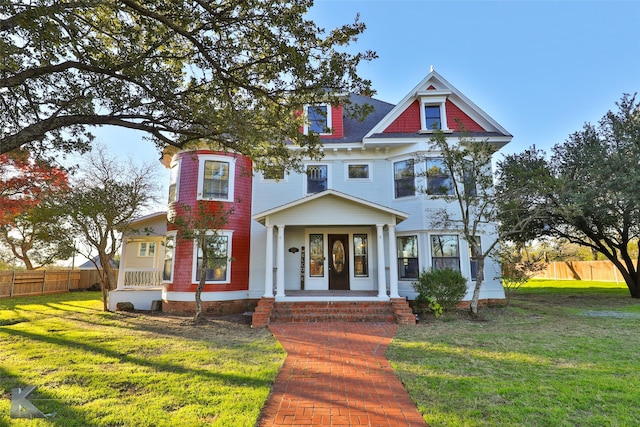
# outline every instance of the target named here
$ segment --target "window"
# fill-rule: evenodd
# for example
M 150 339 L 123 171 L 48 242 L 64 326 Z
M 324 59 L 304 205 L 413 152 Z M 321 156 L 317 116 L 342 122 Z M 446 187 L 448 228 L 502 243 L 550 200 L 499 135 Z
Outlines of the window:
M 348 179 L 353 180 L 369 180 L 370 177 L 369 172 L 369 164 L 350 164 L 347 166 L 348 172 Z
M 311 194 L 320 192 L 326 190 L 328 187 L 328 180 L 327 165 L 309 165 L 306 170 L 307 176 L 307 194 Z
M 306 135 L 310 132 L 323 135 L 331 134 L 331 108 L 327 105 L 306 106 L 307 118 L 307 123 L 304 130 Z
M 270 166 L 264 171 L 263 172 L 263 179 L 266 180 L 270 180 L 279 181 L 284 179 L 285 175 L 285 170 L 284 166 Z
M 324 251 L 323 234 L 310 234 L 309 237 L 309 275 L 313 277 L 324 277 Z
M 197 200 L 214 200 L 228 202 L 233 202 L 234 192 L 235 159 L 220 155 L 213 155 L 199 154 L 198 187 Z
M 366 234 L 354 234 L 353 238 L 354 252 L 354 275 L 357 277 L 368 277 L 368 243 Z
M 402 236 L 397 238 L 397 248 L 398 274 L 400 280 L 414 279 L 418 277 L 419 273 L 418 256 L 417 236 Z
M 171 165 L 170 173 L 169 190 L 168 203 L 176 202 L 178 198 L 177 189 L 178 177 L 179 167 L 179 163 L 177 162 Z
M 206 270 L 206 282 L 229 282 L 230 252 L 230 236 L 226 234 L 213 234 L 206 237 L 205 242 L 205 246 L 207 251 L 208 263 Z M 195 269 L 195 281 L 199 282 L 203 265 L 203 259 L 204 253 L 201 247 L 197 244 L 197 255 Z
M 441 129 L 441 122 L 440 105 L 425 105 L 425 128 L 428 130 Z
M 430 158 L 426 160 L 427 190 L 427 194 L 432 195 L 454 195 L 453 181 L 445 164 L 444 159 L 440 158 Z
M 448 90 L 435 90 L 427 90 L 416 94 L 419 96 L 421 107 L 420 111 L 422 132 L 432 132 L 436 129 L 446 131 L 448 131 L 446 112 L 446 103 L 448 98 L 452 93 Z
M 470 258 L 470 264 L 471 280 L 476 282 L 478 275 L 478 258 L 477 260 L 478 254 L 482 252 L 481 244 L 481 240 L 479 236 L 475 236 L 474 238 L 478 246 L 478 250 L 475 250 L 473 245 L 469 244 Z
M 141 257 L 153 257 L 155 254 L 156 243 L 154 242 L 140 242 L 139 247 L 139 251 L 138 256 Z
M 163 265 L 162 281 L 172 281 L 173 275 L 173 263 L 175 240 L 175 235 L 170 235 L 166 237 L 165 246 L 165 255 Z
M 469 197 L 477 197 L 477 186 L 476 177 L 474 171 L 473 165 L 470 161 L 466 161 L 464 166 L 463 173 L 463 179 L 465 195 Z
M 415 182 L 414 163 L 412 159 L 401 161 L 394 163 L 394 174 L 395 196 L 397 198 L 411 196 L 415 196 Z
M 432 235 L 431 238 L 432 260 L 432 269 L 443 269 L 448 268 L 460 271 L 460 262 L 458 236 L 456 235 Z
M 218 161 L 210 160 L 205 162 L 204 171 L 203 194 L 203 199 L 228 199 L 229 191 L 229 163 Z

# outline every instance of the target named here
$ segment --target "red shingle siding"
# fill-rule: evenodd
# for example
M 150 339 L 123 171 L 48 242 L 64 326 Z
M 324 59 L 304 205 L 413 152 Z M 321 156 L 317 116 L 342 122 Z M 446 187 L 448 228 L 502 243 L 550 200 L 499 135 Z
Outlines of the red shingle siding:
M 421 123 L 419 102 L 416 100 L 403 112 L 401 113 L 399 117 L 384 130 L 384 133 L 413 133 L 418 132 L 421 128 Z
M 234 183 L 234 203 L 222 203 L 222 209 L 227 210 L 233 207 L 234 211 L 224 229 L 233 231 L 232 242 L 231 282 L 224 284 L 207 284 L 203 290 L 205 292 L 247 290 L 249 280 L 249 263 L 252 189 L 251 162 L 249 158 L 240 155 L 236 156 Z M 195 152 L 189 152 L 181 153 L 181 159 L 179 203 L 172 206 L 178 216 L 182 214 L 181 203 L 195 208 L 197 202 L 198 166 L 199 168 L 198 154 L 213 154 L 224 155 L 224 153 L 202 150 Z M 192 282 L 194 247 L 193 241 L 177 239 L 175 251 L 173 283 L 167 286 L 168 291 L 194 292 L 197 285 Z M 213 213 L 217 209 L 218 201 L 206 202 Z M 170 223 L 169 229 L 176 229 Z M 230 158 L 234 155 L 226 155 Z
M 445 104 L 447 120 L 447 124 L 448 128 L 457 131 L 459 130 L 458 119 L 464 126 L 465 130 L 472 132 L 484 132 L 485 130 L 478 124 L 473 120 L 459 108 L 449 100 Z
M 343 108 L 341 104 L 337 106 L 331 106 L 331 123 L 332 133 L 329 135 L 325 135 L 319 137 L 322 139 L 328 139 L 341 138 L 344 136 L 343 125 Z

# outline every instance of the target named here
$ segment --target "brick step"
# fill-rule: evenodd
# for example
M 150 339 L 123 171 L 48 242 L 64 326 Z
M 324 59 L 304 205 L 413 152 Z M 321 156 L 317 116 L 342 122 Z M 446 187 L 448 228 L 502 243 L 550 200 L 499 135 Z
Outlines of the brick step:
M 387 302 L 276 302 L 273 307 L 269 321 L 271 323 L 312 322 L 372 322 L 395 323 L 395 318 L 392 306 Z

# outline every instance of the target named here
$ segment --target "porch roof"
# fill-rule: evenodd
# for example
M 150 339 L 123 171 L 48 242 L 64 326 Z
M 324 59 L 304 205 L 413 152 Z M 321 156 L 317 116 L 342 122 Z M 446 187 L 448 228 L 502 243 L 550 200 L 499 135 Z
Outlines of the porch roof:
M 254 215 L 253 219 L 264 225 L 365 225 L 399 223 L 408 218 L 407 213 L 362 199 L 334 190 L 330 189 L 288 203 Z

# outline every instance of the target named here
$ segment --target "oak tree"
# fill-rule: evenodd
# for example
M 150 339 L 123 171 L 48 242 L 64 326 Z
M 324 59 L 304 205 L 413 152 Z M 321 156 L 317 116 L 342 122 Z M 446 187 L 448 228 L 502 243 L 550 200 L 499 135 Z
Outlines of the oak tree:
M 623 277 L 632 297 L 640 299 L 640 279 L 638 242 L 640 238 L 640 176 L 637 171 L 640 164 L 640 103 L 635 96 L 625 94 L 617 104 L 617 110 L 608 112 L 596 125 L 586 123 L 582 129 L 570 135 L 566 141 L 553 147 L 552 153 L 548 158 L 538 150 L 529 150 L 506 158 L 503 165 L 504 185 L 518 195 L 510 200 L 512 207 L 511 214 L 501 217 L 504 226 L 535 211 L 542 213 L 518 239 L 524 241 L 543 236 L 551 236 L 584 246 L 603 255 L 615 265 Z
M 373 52 L 350 54 L 346 49 L 366 28 L 357 16 L 354 22 L 328 31 L 306 18 L 313 0 L 276 1 L 272 0 L 186 1 L 144 0 L 34 0 L 29 2 L 10 0 L 0 4 L 0 154 L 28 144 L 41 152 L 53 146 L 63 150 L 86 149 L 92 140 L 90 129 L 96 126 L 117 126 L 144 132 L 161 147 L 170 145 L 182 148 L 204 140 L 220 149 L 242 153 L 252 158 L 257 170 L 275 163 L 295 168 L 303 155 L 318 156 L 317 135 L 298 132 L 306 118 L 297 113 L 307 104 L 336 103 L 341 92 L 371 93 L 370 82 L 358 76 L 358 65 L 375 57 Z M 298 150 L 286 149 L 291 144 L 298 146 Z M 353 107 L 352 114 L 364 113 Z

